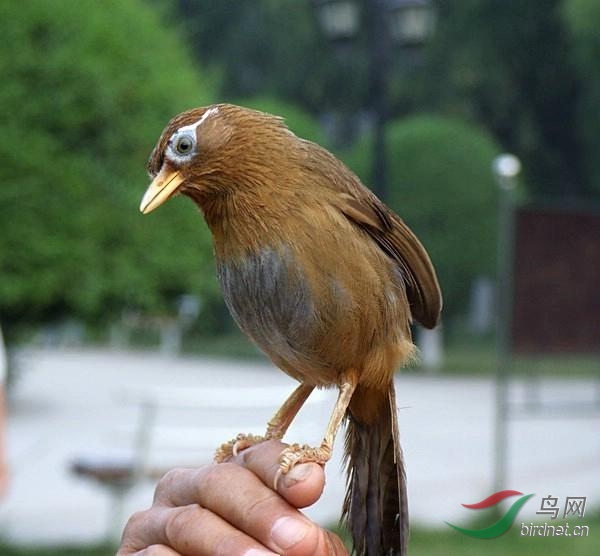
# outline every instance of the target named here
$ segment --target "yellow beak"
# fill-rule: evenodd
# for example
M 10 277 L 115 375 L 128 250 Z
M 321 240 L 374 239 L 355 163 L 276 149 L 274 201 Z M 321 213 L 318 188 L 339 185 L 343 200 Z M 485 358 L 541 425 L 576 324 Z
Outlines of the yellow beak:
M 140 206 L 140 211 L 144 214 L 151 212 L 166 201 L 173 195 L 184 180 L 184 178 L 179 171 L 175 171 L 164 166 L 149 186 L 142 199 Z

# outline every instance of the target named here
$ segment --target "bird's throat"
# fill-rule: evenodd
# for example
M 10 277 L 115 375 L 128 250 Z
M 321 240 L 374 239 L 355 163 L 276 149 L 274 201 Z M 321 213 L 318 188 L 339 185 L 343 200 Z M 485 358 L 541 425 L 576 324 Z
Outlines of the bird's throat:
M 212 233 L 217 257 L 232 257 L 237 258 L 250 252 L 257 252 L 265 246 L 269 238 L 275 237 L 280 240 L 292 233 L 288 229 L 293 223 L 293 207 L 279 199 L 275 202 L 269 202 L 255 195 L 251 198 L 247 195 L 237 192 L 201 199 L 193 198 L 197 205 L 201 208 L 208 226 Z

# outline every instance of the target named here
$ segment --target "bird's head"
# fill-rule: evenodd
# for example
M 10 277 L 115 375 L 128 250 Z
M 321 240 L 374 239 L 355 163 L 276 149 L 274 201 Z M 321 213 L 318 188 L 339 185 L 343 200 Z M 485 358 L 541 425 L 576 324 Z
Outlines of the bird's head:
M 273 149 L 284 148 L 282 144 L 294 136 L 287 129 L 280 118 L 256 111 L 228 104 L 219 104 L 208 107 L 193 109 L 177 115 L 168 123 L 150 157 L 148 169 L 152 181 L 140 203 L 140 211 L 145 214 L 155 209 L 177 193 L 181 193 L 192 198 L 201 206 L 207 200 L 215 198 L 243 185 L 253 173 L 263 175 L 267 172 L 267 167 L 273 168 Z

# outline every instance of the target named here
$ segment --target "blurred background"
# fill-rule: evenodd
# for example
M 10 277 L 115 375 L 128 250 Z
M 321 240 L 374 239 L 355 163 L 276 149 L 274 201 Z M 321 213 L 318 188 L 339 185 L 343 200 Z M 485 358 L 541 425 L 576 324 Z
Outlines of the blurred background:
M 148 181 L 144 164 L 168 119 L 187 108 L 228 101 L 284 116 L 293 132 L 328 147 L 409 224 L 426 246 L 437 269 L 444 294 L 443 326 L 432 334 L 415 330 L 422 361 L 396 377 L 414 528 L 411 554 L 597 554 L 600 547 L 600 128 L 600 3 L 595 0 L 230 0 L 111 0 L 91 2 L 29 0 L 0 3 L 0 319 L 7 355 L 0 452 L 0 554 L 109 554 L 127 515 L 150 504 L 155 478 L 170 465 L 206 463 L 214 447 L 242 429 L 260 428 L 294 385 L 237 332 L 218 291 L 209 232 L 195 206 L 181 199 L 146 218 L 137 209 Z M 504 488 L 534 494 L 504 537 L 486 542 L 462 536 L 444 523 L 485 528 L 499 517 L 462 508 Z M 527 538 L 520 536 L 520 523 L 555 523 L 538 511 L 545 496 L 558 498 L 560 520 L 590 527 L 588 538 Z M 344 488 L 338 460 L 329 466 L 326 496 L 310 514 L 325 524 L 336 524 Z M 288 436 L 317 441 L 334 398 L 321 392 Z M 564 516 L 566 497 L 586 497 L 585 517 Z

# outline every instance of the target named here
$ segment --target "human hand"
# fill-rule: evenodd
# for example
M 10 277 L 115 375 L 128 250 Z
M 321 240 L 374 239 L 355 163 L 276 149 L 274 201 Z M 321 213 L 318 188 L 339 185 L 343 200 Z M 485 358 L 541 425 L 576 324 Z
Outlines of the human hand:
M 348 552 L 339 537 L 312 522 L 298 510 L 316 502 L 322 494 L 325 481 L 323 468 L 315 463 L 300 464 L 278 479 L 276 492 L 273 485 L 279 466 L 279 456 L 286 445 L 277 441 L 268 441 L 246 449 L 226 463 L 214 464 L 195 469 L 178 469 L 170 471 L 159 481 L 152 506 L 147 510 L 133 514 L 125 528 L 118 556 L 202 556 L 206 555 L 241 556 L 253 556 L 281 554 L 288 556 L 347 556 Z

